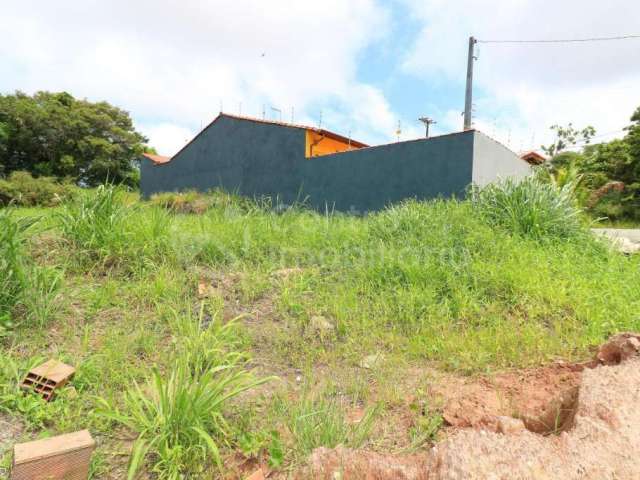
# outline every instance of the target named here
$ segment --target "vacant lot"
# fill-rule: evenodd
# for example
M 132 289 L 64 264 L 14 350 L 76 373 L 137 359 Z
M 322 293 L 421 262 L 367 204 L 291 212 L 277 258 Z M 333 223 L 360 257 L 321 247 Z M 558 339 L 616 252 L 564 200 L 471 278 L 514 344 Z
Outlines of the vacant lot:
M 617 331 L 640 330 L 640 256 L 623 256 L 589 234 L 587 226 L 575 218 L 549 228 L 536 213 L 517 212 L 513 217 L 531 219 L 530 228 L 514 225 L 499 205 L 480 198 L 475 201 L 411 202 L 365 217 L 313 213 L 300 208 L 280 209 L 219 193 L 191 198 L 164 197 L 149 203 L 110 188 L 100 188 L 56 208 L 25 208 L 1 211 L 3 276 L 0 297 L 0 423 L 11 436 L 0 435 L 0 448 L 7 448 L 13 441 L 88 428 L 100 442 L 92 467 L 94 478 L 125 478 L 127 469 L 162 478 L 238 477 L 261 466 L 284 478 L 300 466 L 315 447 L 342 445 L 386 452 L 411 453 L 427 447 L 438 436 L 447 436 L 442 410 L 454 391 L 468 392 L 469 379 L 485 384 L 516 376 L 512 370 L 538 367 L 558 359 L 575 361 L 590 357 L 590 348 Z M 16 385 L 29 367 L 49 357 L 77 366 L 76 378 L 49 404 L 19 392 Z M 553 371 L 545 378 L 531 374 L 541 384 L 565 381 L 565 371 Z

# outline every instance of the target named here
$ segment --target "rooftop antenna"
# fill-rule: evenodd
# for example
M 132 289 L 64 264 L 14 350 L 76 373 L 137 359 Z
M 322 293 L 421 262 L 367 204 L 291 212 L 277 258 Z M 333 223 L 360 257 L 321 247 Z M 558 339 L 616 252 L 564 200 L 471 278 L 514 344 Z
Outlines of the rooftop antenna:
M 430 125 L 432 124 L 436 124 L 437 122 L 431 118 L 429 117 L 419 117 L 421 118 L 417 119 L 425 125 L 425 138 L 429 138 L 429 133 Z
M 265 104 L 263 104 L 262 107 L 262 119 L 264 120 L 266 119 L 266 115 Z
M 402 132 L 401 127 L 401 122 L 399 119 L 398 123 L 396 133 L 395 131 L 397 138 L 397 142 L 401 141 L 400 140 L 400 136 Z
M 319 123 L 318 128 L 322 128 L 322 110 L 320 110 L 319 121 Z
M 350 151 L 351 148 L 351 129 L 349 129 L 348 134 L 348 147 Z
M 270 108 L 273 112 L 277 112 L 279 115 L 281 123 L 282 121 L 282 111 L 279 109 L 275 107 L 271 106 Z

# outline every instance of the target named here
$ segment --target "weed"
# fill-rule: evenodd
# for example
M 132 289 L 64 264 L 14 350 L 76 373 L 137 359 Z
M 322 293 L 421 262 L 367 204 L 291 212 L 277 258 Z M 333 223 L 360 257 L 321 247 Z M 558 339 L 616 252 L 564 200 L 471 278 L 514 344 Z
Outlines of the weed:
M 16 325 L 16 310 L 19 305 L 25 313 L 21 316 L 33 321 L 40 327 L 44 326 L 56 309 L 58 296 L 58 291 L 61 279 L 61 274 L 54 270 L 36 266 L 25 253 L 24 237 L 28 229 L 37 222 L 37 218 L 15 218 L 12 209 L 1 209 L 0 215 L 0 336 L 3 336 Z
M 314 449 L 322 446 L 332 448 L 340 444 L 352 448 L 359 448 L 365 443 L 369 435 L 378 411 L 375 407 L 367 410 L 363 418 L 358 423 L 349 423 L 346 418 L 343 405 L 335 399 L 328 399 L 323 397 L 313 398 L 307 393 L 298 401 L 293 403 L 280 399 L 274 407 L 279 414 L 285 417 L 285 422 L 293 441 L 293 447 L 299 456 L 303 457 L 311 453 Z
M 567 238 L 576 236 L 584 231 L 580 219 L 580 211 L 577 207 L 574 198 L 574 185 L 571 181 L 567 181 L 560 187 L 553 183 L 544 182 L 534 176 L 530 176 L 520 181 L 508 178 L 489 185 L 485 187 L 472 189 L 471 198 L 476 209 L 490 224 L 504 227 L 512 233 L 531 237 L 538 240 L 546 238 Z
M 176 479 L 189 472 L 196 472 L 204 467 L 208 458 L 213 459 L 218 466 L 222 466 L 220 447 L 227 445 L 230 429 L 224 416 L 223 408 L 228 401 L 243 392 L 263 383 L 269 379 L 255 380 L 250 374 L 231 365 L 218 365 L 203 372 L 194 372 L 186 359 L 178 358 L 172 370 L 165 376 L 155 369 L 147 386 L 143 388 L 137 384 L 125 394 L 125 411 L 121 412 L 102 400 L 106 416 L 126 426 L 139 434 L 134 446 L 129 469 L 129 479 L 134 478 L 148 454 L 154 455 L 153 468 L 161 478 Z
M 72 243 L 82 258 L 101 264 L 106 267 L 121 266 L 131 270 L 138 266 L 144 266 L 148 259 L 158 260 L 166 250 L 168 233 L 169 220 L 166 214 L 157 209 L 141 214 L 136 207 L 125 203 L 122 190 L 112 185 L 104 185 L 99 187 L 91 194 L 84 195 L 73 201 L 65 204 L 63 210 L 58 216 L 61 231 L 64 237 Z

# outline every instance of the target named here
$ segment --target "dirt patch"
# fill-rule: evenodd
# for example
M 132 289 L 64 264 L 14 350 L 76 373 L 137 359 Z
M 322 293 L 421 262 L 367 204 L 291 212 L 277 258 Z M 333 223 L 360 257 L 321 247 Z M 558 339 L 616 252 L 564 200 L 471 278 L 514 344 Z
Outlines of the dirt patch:
M 0 460 L 5 457 L 5 455 L 9 453 L 14 444 L 19 441 L 22 436 L 24 429 L 20 421 L 13 417 L 0 413 Z M 2 468 L 0 465 L 0 478 L 3 476 Z
M 572 421 L 560 435 L 543 436 L 523 428 L 506 428 L 500 433 L 480 428 L 461 428 L 426 453 L 415 456 L 394 456 L 340 448 L 333 449 L 319 448 L 311 455 L 308 466 L 299 472 L 295 478 L 342 479 L 424 479 L 428 480 L 482 478 L 509 479 L 637 479 L 640 468 L 640 457 L 636 454 L 640 446 L 640 340 L 634 333 L 615 337 L 607 346 L 600 349 L 596 368 L 573 367 L 582 371 L 578 395 L 573 396 Z M 547 378 L 537 372 L 533 377 L 536 383 Z M 611 359 L 620 358 L 620 365 L 606 365 Z
M 443 417 L 449 425 L 460 428 L 479 427 L 497 430 L 497 417 L 506 416 L 522 419 L 528 429 L 538 433 L 547 433 L 560 430 L 568 426 L 577 396 L 577 388 L 580 383 L 582 367 L 574 365 L 558 363 L 540 368 L 501 373 L 490 377 L 476 377 L 467 379 L 453 388 L 439 387 L 440 393 L 444 399 Z

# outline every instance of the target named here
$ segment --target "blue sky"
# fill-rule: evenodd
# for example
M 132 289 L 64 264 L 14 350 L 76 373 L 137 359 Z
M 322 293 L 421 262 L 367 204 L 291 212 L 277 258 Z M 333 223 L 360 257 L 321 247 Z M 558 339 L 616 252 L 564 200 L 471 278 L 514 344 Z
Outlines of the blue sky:
M 424 127 L 416 120 L 421 114 L 435 118 L 434 135 L 461 129 L 468 35 L 472 34 L 481 39 L 572 38 L 640 33 L 640 3 L 623 0 L 598 1 L 500 0 L 326 0 L 322 2 L 283 0 L 207 0 L 175 2 L 168 0 L 97 0 L 46 2 L 25 0 L 4 5 L 0 25 L 0 91 L 66 90 L 76 96 L 108 101 L 130 111 L 136 125 L 162 154 L 171 155 L 219 113 L 221 103 L 224 111 L 260 117 L 264 105 L 269 117 L 279 116 L 270 107 L 281 109 L 285 120 L 290 120 L 292 106 L 296 122 L 317 125 L 322 111 L 322 126 L 373 144 L 394 141 L 399 121 L 402 140 L 422 136 Z M 640 105 L 640 40 L 574 45 L 479 45 L 474 94 L 474 125 L 515 150 L 534 148 L 550 140 L 549 127 L 555 123 L 595 126 L 603 140 L 620 135 L 634 109 Z

